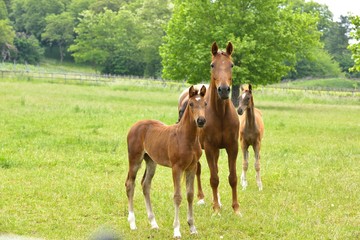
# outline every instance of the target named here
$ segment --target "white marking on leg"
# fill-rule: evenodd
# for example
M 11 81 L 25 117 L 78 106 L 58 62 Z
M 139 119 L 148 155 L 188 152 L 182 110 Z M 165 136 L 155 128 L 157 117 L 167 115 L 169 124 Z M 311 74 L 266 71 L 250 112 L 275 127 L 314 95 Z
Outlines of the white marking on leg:
M 204 199 L 200 199 L 197 203 L 197 205 L 205 205 L 205 200 Z
M 220 196 L 219 191 L 217 194 L 219 207 L 221 208 L 222 206 L 220 199 Z
M 137 229 L 135 221 L 135 216 L 134 212 L 129 211 L 128 220 L 128 221 L 130 224 L 130 228 L 131 230 L 135 230 Z
M 177 238 L 181 238 L 180 227 L 181 226 L 178 226 L 174 228 L 174 236 L 172 237 Z
M 257 173 L 256 175 L 256 179 L 259 190 L 260 191 L 264 190 L 263 189 L 262 181 L 261 180 L 260 173 Z
M 246 190 L 248 184 L 246 178 L 246 173 L 243 169 L 241 176 L 241 183 L 244 191 L 245 190 Z

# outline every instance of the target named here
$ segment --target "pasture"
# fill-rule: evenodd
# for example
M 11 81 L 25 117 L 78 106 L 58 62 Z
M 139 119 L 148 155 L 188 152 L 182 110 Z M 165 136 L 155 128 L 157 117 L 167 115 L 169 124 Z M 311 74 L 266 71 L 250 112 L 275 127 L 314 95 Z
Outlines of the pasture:
M 126 141 L 127 131 L 134 122 L 141 119 L 157 119 L 171 125 L 177 121 L 177 99 L 181 90 L 165 88 L 106 85 L 72 85 L 27 81 L 11 81 L 1 80 L 0 85 L 0 234 L 11 233 L 47 239 L 87 239 L 102 229 L 110 229 L 124 239 L 171 239 L 173 235 L 172 225 L 174 213 L 171 169 L 158 166 L 152 185 L 152 203 L 159 227 L 158 231 L 150 230 L 140 183 L 144 168 L 144 163 L 138 174 L 134 202 L 138 230 L 131 232 L 127 219 L 127 199 L 124 185 L 128 168 Z M 255 181 L 254 156 L 251 150 L 247 180 L 249 185 L 244 192 L 238 179 L 238 196 L 242 217 L 236 216 L 231 207 L 231 189 L 228 183 L 228 169 L 226 153 L 221 150 L 219 162 L 220 192 L 222 204 L 221 215 L 213 216 L 209 172 L 204 154 L 201 159 L 203 187 L 206 204 L 202 206 L 194 205 L 194 217 L 198 235 L 190 235 L 186 220 L 185 182 L 182 183 L 183 201 L 180 210 L 181 233 L 184 239 L 360 239 L 360 97 L 347 97 L 327 96 L 308 93 L 271 90 L 254 90 L 255 106 L 262 110 L 265 126 L 265 136 L 262 142 L 261 159 L 263 191 L 259 192 Z M 241 172 L 241 153 L 237 159 L 237 173 L 239 179 Z

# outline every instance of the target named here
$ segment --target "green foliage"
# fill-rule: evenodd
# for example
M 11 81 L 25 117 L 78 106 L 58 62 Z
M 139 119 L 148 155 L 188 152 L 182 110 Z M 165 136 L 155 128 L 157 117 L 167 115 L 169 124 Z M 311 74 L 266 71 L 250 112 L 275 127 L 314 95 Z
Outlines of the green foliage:
M 71 44 L 73 40 L 74 22 L 73 18 L 69 12 L 64 12 L 58 15 L 53 14 L 46 16 L 46 26 L 45 30 L 42 34 L 42 38 L 44 41 L 48 41 L 52 44 L 56 44 L 59 46 L 60 54 L 60 60 L 62 63 L 66 47 Z
M 339 22 L 333 22 L 328 32 L 323 36 L 324 46 L 327 51 L 333 56 L 334 60 L 338 62 L 341 68 L 342 72 L 344 72 L 348 75 L 355 75 L 349 72 L 349 68 L 354 64 L 351 58 L 351 51 L 347 48 L 349 45 L 349 36 L 351 25 L 348 17 L 342 15 Z
M 128 168 L 126 141 L 127 132 L 132 124 L 141 119 L 157 119 L 171 125 L 177 121 L 177 102 L 179 91 L 171 91 L 166 88 L 158 89 L 131 86 L 81 86 L 25 82 L 12 82 L 2 79 L 0 83 L 1 111 L 0 126 L 0 185 L 1 189 L 0 206 L 1 211 L 0 224 L 2 233 L 13 233 L 46 239 L 60 240 L 87 239 L 100 228 L 113 228 L 121 239 L 171 239 L 173 231 L 173 188 L 170 168 L 158 166 L 152 185 L 152 204 L 160 227 L 158 231 L 151 230 L 148 221 L 140 182 L 144 169 L 144 164 L 138 174 L 135 192 L 135 213 L 137 218 L 138 230 L 130 231 L 127 219 L 127 198 L 124 184 Z M 237 190 L 243 217 L 234 216 L 231 206 L 231 189 L 228 183 L 228 168 L 226 151 L 220 151 L 219 165 L 220 191 L 222 203 L 221 215 L 213 216 L 209 172 L 204 154 L 201 159 L 203 167 L 202 176 L 206 205 L 194 205 L 194 214 L 198 235 L 190 235 L 186 221 L 186 199 L 184 182 L 182 186 L 183 201 L 180 209 L 181 231 L 184 239 L 355 239 L 359 236 L 360 191 L 359 139 L 359 100 L 352 98 L 328 97 L 301 92 L 297 94 L 267 90 L 254 89 L 255 106 L 262 110 L 265 124 L 265 136 L 262 143 L 262 177 L 264 189 L 261 193 L 257 190 L 253 166 L 248 169 L 249 185 L 246 191 Z M 237 164 L 238 176 L 241 171 L 241 157 L 239 153 Z M 253 154 L 250 150 L 250 167 L 253 162 Z
M 19 63 L 35 64 L 39 63 L 42 57 L 43 57 L 44 51 L 36 37 L 32 35 L 28 36 L 24 33 L 17 33 L 15 38 L 14 40 L 14 44 L 17 50 L 17 54 L 15 58 Z
M 288 76 L 292 78 L 297 78 L 319 76 L 334 76 L 338 75 L 337 65 L 339 65 L 342 71 L 348 74 L 348 69 L 352 62 L 349 50 L 347 50 L 348 42 L 349 22 L 347 17 L 341 16 L 341 22 L 333 22 L 333 15 L 326 5 L 311 1 L 297 0 L 290 0 L 293 9 L 294 9 L 318 16 L 317 28 L 322 33 L 321 37 L 321 41 L 324 46 L 324 48 L 330 55 L 319 49 L 313 50 L 313 48 L 309 48 L 309 53 L 305 56 L 299 55 L 294 74 L 294 71 L 290 72 Z M 314 57 L 319 53 L 320 53 L 320 57 Z M 334 61 L 330 60 L 331 57 Z
M 108 9 L 111 10 L 115 12 L 119 11 L 119 10 L 124 3 L 124 2 L 117 0 L 96 0 L 98 1 L 94 1 L 90 4 L 88 9 L 93 11 L 96 13 L 102 12 L 106 10 L 104 9 Z
M 356 42 L 351 44 L 349 47 L 352 53 L 352 57 L 354 61 L 354 66 L 349 70 L 352 71 L 356 71 L 360 72 L 360 16 L 354 16 L 350 18 L 350 20 L 353 25 L 351 36 Z
M 164 46 L 160 48 L 163 59 L 163 77 L 178 80 L 187 80 L 191 82 L 207 81 L 209 77 L 210 47 L 212 42 L 216 40 L 220 46 L 226 46 L 227 41 L 232 41 L 235 51 L 233 55 L 235 65 L 233 76 L 234 83 L 249 82 L 256 84 L 266 84 L 278 81 L 293 67 L 296 61 L 296 54 L 307 54 L 307 49 L 318 44 L 320 35 L 316 28 L 317 18 L 300 11 L 295 11 L 281 1 L 229 1 L 224 0 L 192 3 L 194 1 L 175 1 L 175 6 L 173 16 L 168 25 Z
M 297 63 L 294 71 L 289 73 L 287 77 L 294 79 L 309 77 L 317 78 L 318 77 L 337 77 L 341 75 L 341 70 L 338 63 L 332 59 L 332 57 L 323 49 L 318 48 L 314 48 L 311 52 L 309 57 L 300 59 Z
M 5 0 L 0 0 L 0 20 L 4 20 L 8 19 L 8 14 L 6 5 L 4 1 Z
M 41 38 L 41 34 L 44 30 L 46 26 L 46 22 L 45 19 L 47 15 L 54 14 L 59 14 L 65 10 L 66 5 L 70 0 L 55 0 L 51 1 L 43 0 L 14 0 L 12 3 L 12 10 L 11 19 L 13 19 L 17 32 L 25 32 L 30 35 L 31 34 L 35 36 L 40 42 Z
M 137 23 L 137 20 L 133 13 L 127 10 L 121 10 L 117 13 L 107 9 L 103 12 L 96 14 L 92 11 L 84 11 L 79 24 L 75 29 L 75 31 L 78 35 L 74 44 L 70 46 L 69 50 L 73 52 L 73 55 L 76 61 L 81 62 L 88 62 L 99 68 L 103 72 L 121 74 L 126 74 L 131 73 L 135 75 L 142 75 L 144 72 L 137 72 L 140 70 L 128 69 L 135 63 L 141 63 L 140 58 L 140 54 L 136 47 L 140 37 L 138 33 L 139 27 Z M 127 67 L 124 63 L 129 64 Z
M 136 10 L 137 17 L 139 18 L 139 23 L 141 26 L 141 37 L 138 43 L 138 48 L 141 53 L 144 64 L 144 76 L 149 77 L 160 77 L 162 68 L 161 63 L 161 58 L 159 52 L 159 47 L 163 44 L 164 28 L 169 20 L 171 15 L 170 4 L 170 0 L 144 0 L 142 5 Z
M 0 46 L 1 60 L 3 61 L 10 58 L 11 56 L 11 51 L 15 50 L 14 49 L 13 42 L 14 41 L 15 33 L 13 29 L 8 20 L 1 20 L 0 18 L 0 33 L 1 31 L 0 40 Z

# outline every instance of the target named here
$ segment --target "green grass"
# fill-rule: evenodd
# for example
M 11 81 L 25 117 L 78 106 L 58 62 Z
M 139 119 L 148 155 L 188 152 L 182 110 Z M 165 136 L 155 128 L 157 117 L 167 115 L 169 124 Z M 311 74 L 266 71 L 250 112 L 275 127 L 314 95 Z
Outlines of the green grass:
M 135 195 L 135 206 L 138 230 L 130 231 L 127 219 L 127 201 L 124 184 L 128 168 L 126 145 L 127 131 L 134 122 L 141 119 L 157 119 L 169 124 L 175 123 L 177 119 L 177 100 L 180 90 L 164 88 L 118 86 L 69 85 L 50 83 L 1 80 L 0 88 L 0 233 L 11 233 L 50 239 L 86 239 L 100 229 L 112 229 L 125 239 L 171 239 L 173 232 L 172 225 L 174 213 L 172 198 L 173 190 L 170 169 L 158 166 L 152 188 L 152 200 L 160 231 L 152 231 L 148 222 L 140 184 L 144 168 L 139 171 Z M 261 193 L 256 188 L 254 168 L 250 168 L 248 174 L 249 188 L 244 192 L 238 185 L 238 195 L 243 217 L 234 216 L 231 206 L 231 191 L 227 181 L 228 170 L 225 150 L 221 151 L 219 163 L 220 189 L 222 204 L 221 216 L 212 216 L 209 174 L 205 158 L 201 159 L 203 166 L 203 183 L 206 199 L 206 206 L 195 206 L 195 220 L 199 235 L 190 236 L 186 220 L 186 200 L 183 186 L 183 202 L 181 208 L 181 231 L 184 239 L 360 239 L 360 146 L 360 106 L 358 97 L 333 97 L 300 93 L 264 91 L 254 91 L 256 106 L 262 110 L 266 129 L 262 149 L 262 177 L 264 189 Z M 241 172 L 240 154 L 237 163 L 239 177 Z M 253 166 L 253 155 L 251 151 L 251 166 Z
M 300 80 L 285 82 L 280 84 L 276 84 L 277 86 L 286 87 L 306 88 L 317 89 L 325 89 L 323 90 L 332 89 L 350 90 L 350 91 L 359 89 L 360 82 L 359 79 L 355 80 L 354 79 L 340 78 L 329 78 L 325 79 L 318 79 Z
M 64 62 L 60 63 L 60 61 L 53 59 L 48 59 L 43 59 L 39 64 L 35 65 L 16 64 L 7 62 L 0 62 L 0 70 L 13 71 L 26 71 L 43 72 L 68 73 L 74 73 L 91 74 L 95 74 L 96 72 L 94 69 L 88 66 L 72 62 Z

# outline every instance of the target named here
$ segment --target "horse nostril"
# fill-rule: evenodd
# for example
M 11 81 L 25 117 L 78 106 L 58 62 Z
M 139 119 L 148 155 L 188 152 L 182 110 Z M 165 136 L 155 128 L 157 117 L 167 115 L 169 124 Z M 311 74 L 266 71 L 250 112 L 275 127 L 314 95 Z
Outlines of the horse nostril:
M 202 126 L 206 123 L 206 119 L 204 118 L 198 118 L 197 120 L 197 124 L 200 126 Z
M 230 87 L 227 87 L 227 92 L 230 92 Z
M 239 115 L 242 115 L 243 111 L 241 108 L 240 109 L 239 107 L 237 111 Z
M 218 87 L 218 91 L 220 94 L 222 90 L 221 87 Z

